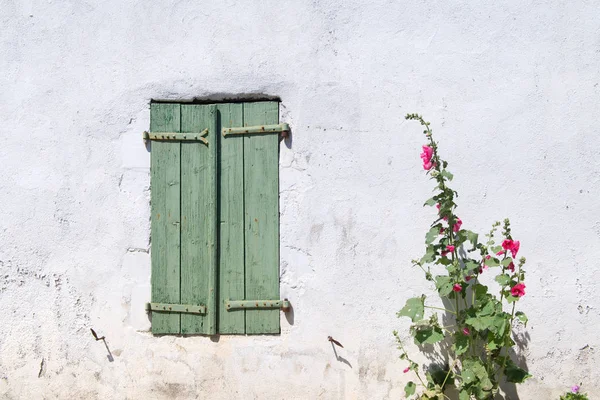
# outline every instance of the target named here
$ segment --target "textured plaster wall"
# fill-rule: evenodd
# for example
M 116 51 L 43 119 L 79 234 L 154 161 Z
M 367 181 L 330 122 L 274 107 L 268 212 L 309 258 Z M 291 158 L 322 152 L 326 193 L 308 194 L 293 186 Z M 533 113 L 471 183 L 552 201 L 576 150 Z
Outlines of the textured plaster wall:
M 600 11 L 595 1 L 311 1 L 54 1 L 0 0 L 0 399 L 205 399 L 400 399 L 407 379 L 390 331 L 397 328 L 405 337 L 409 323 L 394 316 L 405 300 L 428 288 L 409 261 L 423 252 L 423 236 L 435 210 L 420 207 L 432 189 L 420 166 L 421 128 L 402 119 L 407 112 L 422 112 L 433 124 L 445 156 L 452 164 L 463 227 L 484 232 L 494 220 L 510 216 L 528 263 L 527 295 L 520 304 L 530 318 L 527 347 L 521 350 L 534 377 L 517 391 L 522 399 L 551 399 L 571 384 L 582 382 L 590 393 L 600 396 L 599 342 L 600 290 L 597 279 L 600 254 L 600 121 Z M 281 97 L 281 119 L 293 126 L 293 139 L 281 144 L 281 292 L 295 305 L 293 318 L 282 317 L 282 336 L 248 337 L 152 337 L 143 307 L 150 294 L 149 215 L 149 157 L 140 136 L 149 126 L 150 99 L 221 98 L 229 94 L 263 94 Z M 93 341 L 89 327 L 106 336 L 112 359 L 102 343 Z M 330 334 L 346 346 L 335 355 L 326 337 Z

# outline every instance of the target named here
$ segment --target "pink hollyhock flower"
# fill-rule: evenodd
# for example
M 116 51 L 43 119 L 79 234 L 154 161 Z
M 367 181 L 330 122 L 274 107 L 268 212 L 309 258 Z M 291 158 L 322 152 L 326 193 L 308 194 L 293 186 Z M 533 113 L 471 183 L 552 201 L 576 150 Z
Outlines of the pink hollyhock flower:
M 425 145 L 423 147 L 422 145 L 423 154 L 427 157 L 428 161 L 433 155 L 433 148 L 429 146 Z
M 572 393 L 577 394 L 579 391 L 580 390 L 580 386 L 578 385 L 573 385 L 571 389 Z
M 515 270 L 515 266 L 513 262 L 511 261 L 507 267 L 507 269 L 511 271 L 512 272 L 516 271 Z
M 462 286 L 460 284 L 456 283 L 456 285 L 455 283 L 452 290 L 456 292 L 458 292 L 462 291 Z
M 451 245 L 447 245 L 446 248 L 448 252 L 453 252 L 455 250 L 455 246 Z
M 473 278 L 469 275 L 468 274 L 465 278 L 465 281 L 468 282 Z
M 518 241 L 513 241 L 513 244 L 511 249 L 512 257 L 515 258 L 520 248 L 520 242 Z
M 430 170 L 433 166 L 433 164 L 432 163 L 428 161 L 423 164 L 423 168 L 426 170 Z
M 485 259 L 486 257 L 486 260 L 488 260 L 492 257 L 489 255 L 490 254 L 486 255 Z
M 500 251 L 495 254 L 499 256 L 500 256 L 504 254 L 506 252 L 504 251 Z
M 448 251 L 443 251 L 440 253 L 442 254 L 440 255 L 444 257 L 448 255 Z
M 454 225 L 453 227 L 453 231 L 456 232 L 458 232 L 460 229 L 462 224 L 462 220 L 459 218 L 457 218 L 457 220 Z
M 525 288 L 526 288 L 525 284 L 521 283 L 517 283 L 516 285 L 511 288 L 511 295 L 515 297 L 521 297 L 525 295 Z
M 470 330 L 466 327 L 462 329 L 463 334 L 468 336 L 469 334 L 470 336 Z
M 515 258 L 519 250 L 520 246 L 520 242 L 518 241 L 514 241 L 509 239 L 505 239 L 502 244 L 503 249 L 506 250 L 510 250 L 513 258 Z
M 408 367 L 404 369 L 403 372 L 404 373 L 405 373 L 409 372 L 410 368 L 411 367 Z
M 438 203 L 437 202 L 436 207 L 438 210 L 438 212 L 441 208 L 441 204 L 439 203 Z

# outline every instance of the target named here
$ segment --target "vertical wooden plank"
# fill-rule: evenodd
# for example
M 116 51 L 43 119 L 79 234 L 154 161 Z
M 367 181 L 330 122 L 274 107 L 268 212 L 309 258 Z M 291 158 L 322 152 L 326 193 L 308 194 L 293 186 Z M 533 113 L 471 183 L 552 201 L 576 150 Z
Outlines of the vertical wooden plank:
M 247 300 L 279 299 L 279 181 L 278 168 L 279 138 L 277 134 L 244 135 L 244 192 L 245 214 L 245 291 Z M 280 310 L 246 310 L 246 334 L 280 333 Z M 278 102 L 254 102 L 244 104 L 244 126 L 278 123 Z
M 219 136 L 220 140 L 219 155 L 219 193 L 220 197 L 219 208 L 220 227 L 219 242 L 219 333 L 226 334 L 245 334 L 245 311 L 227 312 L 225 305 L 226 300 L 244 300 L 244 222 L 243 145 L 244 137 L 234 135 L 227 137 Z M 223 128 L 243 126 L 243 103 L 218 104 L 220 126 L 219 131 Z
M 151 145 L 151 261 L 152 269 L 151 280 L 152 292 L 151 296 L 152 302 L 165 303 L 180 303 L 180 142 L 164 142 L 154 141 Z M 176 104 L 160 104 L 152 103 L 151 108 L 151 117 L 150 130 L 154 132 L 180 132 L 180 106 Z M 180 333 L 180 314 L 174 313 L 152 312 L 152 330 L 154 334 Z
M 207 315 L 181 314 L 181 334 L 216 334 L 217 311 L 216 297 L 217 257 L 217 208 L 216 185 L 216 161 L 218 138 L 216 119 L 216 107 L 212 105 L 181 105 L 181 132 L 199 132 L 206 128 L 209 128 L 208 145 L 200 142 L 183 142 L 181 150 L 181 176 L 182 186 L 181 209 L 182 216 L 181 233 L 181 304 L 206 305 Z

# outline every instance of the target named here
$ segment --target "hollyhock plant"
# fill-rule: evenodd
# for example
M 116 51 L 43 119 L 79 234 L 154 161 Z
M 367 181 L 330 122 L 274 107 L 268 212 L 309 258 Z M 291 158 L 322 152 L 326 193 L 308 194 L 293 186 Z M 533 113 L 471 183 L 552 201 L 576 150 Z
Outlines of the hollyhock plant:
M 430 281 L 441 298 L 444 307 L 426 305 L 426 294 L 408 300 L 397 316 L 410 318 L 413 324 L 409 331 L 417 346 L 435 345 L 443 341 L 450 344 L 448 363 L 441 379 L 437 379 L 420 368 L 418 364 L 411 360 L 398 333 L 394 332 L 401 351 L 401 359 L 408 360 L 423 390 L 419 395 L 418 399 L 435 399 L 450 398 L 444 393 L 449 385 L 456 386 L 459 400 L 474 399 L 480 400 L 491 399 L 498 393 L 500 381 L 521 383 L 531 376 L 512 360 L 510 355 L 514 346 L 513 329 L 517 323 L 527 324 L 527 315 L 515 309 L 517 304 L 525 294 L 525 258 L 516 259 L 521 243 L 513 239 L 509 220 L 505 219 L 503 224 L 497 221 L 482 242 L 477 233 L 463 228 L 463 222 L 456 214 L 456 192 L 449 187 L 454 175 L 447 170 L 448 163 L 441 158 L 429 124 L 419 114 L 408 114 L 405 119 L 418 121 L 425 128 L 424 133 L 429 143 L 422 147 L 421 159 L 426 173 L 435 184 L 434 196 L 425 202 L 425 206 L 436 206 L 437 212 L 425 238 L 425 255 L 411 262 L 425 273 L 425 280 Z M 405 387 L 406 398 L 417 393 L 417 383 L 410 381 Z M 494 279 L 499 286 L 499 293 L 495 295 L 485 283 Z M 441 320 L 437 310 L 443 310 L 445 314 Z M 485 270 L 491 271 L 482 276 Z

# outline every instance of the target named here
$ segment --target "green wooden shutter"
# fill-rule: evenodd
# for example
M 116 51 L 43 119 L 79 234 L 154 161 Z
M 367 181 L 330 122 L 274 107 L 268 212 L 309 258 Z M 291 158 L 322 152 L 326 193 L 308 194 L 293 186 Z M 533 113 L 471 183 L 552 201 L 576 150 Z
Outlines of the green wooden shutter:
M 152 287 L 152 303 L 158 303 L 206 306 L 206 314 L 180 312 L 152 311 L 152 332 L 156 334 L 216 334 L 217 230 L 216 156 L 218 137 L 215 106 L 205 105 L 151 104 L 151 132 L 200 132 L 208 128 L 208 145 L 199 141 L 153 141 L 151 147 L 151 193 Z
M 219 171 L 220 193 L 220 298 L 219 333 L 259 334 L 280 332 L 280 311 L 276 309 L 246 310 L 227 311 L 225 304 L 230 300 L 279 300 L 279 176 L 278 172 L 279 134 L 263 134 L 233 135 L 221 138 Z M 222 128 L 278 124 L 278 102 L 247 102 L 238 104 L 219 105 Z
M 151 149 L 152 237 L 152 303 L 206 306 L 206 314 L 152 311 L 152 332 L 156 334 L 256 334 L 280 332 L 280 311 L 276 309 L 244 310 L 227 310 L 226 303 L 232 300 L 279 300 L 279 185 L 278 168 L 279 134 L 268 133 L 231 135 L 225 137 L 220 134 L 223 128 L 278 124 L 278 102 L 252 102 L 211 105 L 175 104 L 151 104 L 151 131 L 188 133 L 208 130 L 208 145 L 199 141 L 153 141 Z

